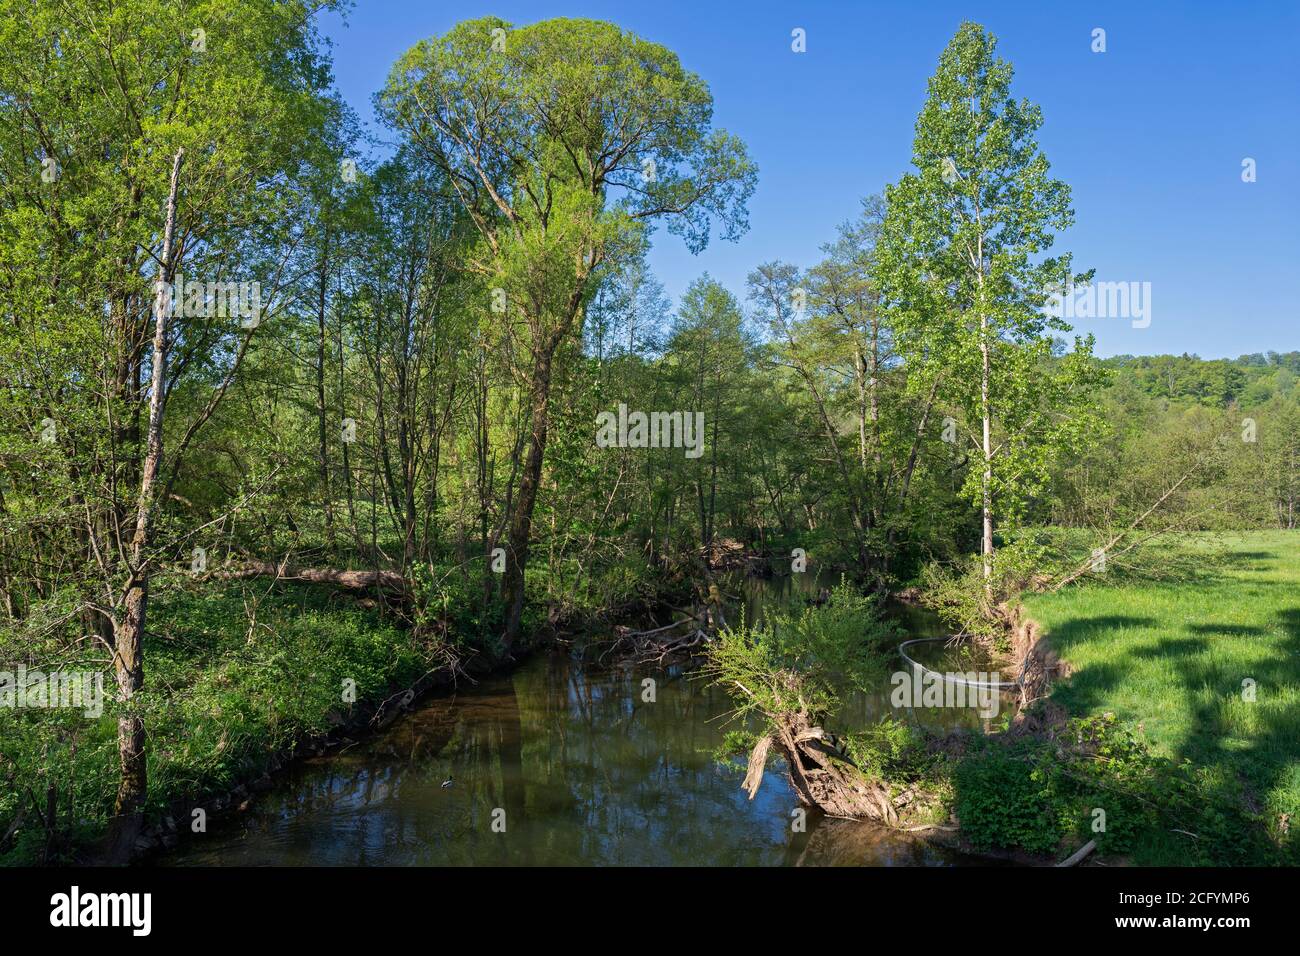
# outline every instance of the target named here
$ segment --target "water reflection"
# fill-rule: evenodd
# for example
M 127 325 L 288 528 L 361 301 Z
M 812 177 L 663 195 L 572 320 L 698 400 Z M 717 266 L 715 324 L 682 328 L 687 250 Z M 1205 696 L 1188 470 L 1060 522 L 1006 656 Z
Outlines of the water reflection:
M 428 704 L 382 733 L 335 755 L 298 763 L 236 820 L 214 823 L 207 835 L 196 835 L 160 862 L 167 864 L 338 865 L 927 865 L 964 862 L 961 857 L 872 824 L 830 820 L 809 813 L 806 833 L 792 833 L 790 811 L 798 805 L 782 774 L 769 772 L 754 801 L 744 799 L 739 765 L 721 765 L 713 757 L 725 731 L 730 704 L 719 691 L 706 687 L 697 675 L 582 664 L 559 656 L 540 656 L 510 675 L 494 677 Z M 656 701 L 643 702 L 643 678 L 656 680 Z M 505 833 L 493 830 L 503 810 Z

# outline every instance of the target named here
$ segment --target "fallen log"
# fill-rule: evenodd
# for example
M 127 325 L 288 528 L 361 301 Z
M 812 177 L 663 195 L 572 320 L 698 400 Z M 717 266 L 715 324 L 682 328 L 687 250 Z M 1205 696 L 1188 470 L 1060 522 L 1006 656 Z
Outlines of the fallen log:
M 350 590 L 378 590 L 407 602 L 411 601 L 413 596 L 407 581 L 400 573 L 388 570 L 368 571 L 322 568 L 290 569 L 286 566 L 271 562 L 251 562 L 240 568 L 216 571 L 212 575 L 222 580 L 236 580 L 260 577 L 273 577 L 279 580 L 298 581 L 331 585 Z
M 1081 847 L 1081 848 L 1068 858 L 1060 863 L 1056 864 L 1057 867 L 1071 867 L 1076 865 L 1089 855 L 1095 848 L 1096 844 L 1095 840 L 1090 840 Z

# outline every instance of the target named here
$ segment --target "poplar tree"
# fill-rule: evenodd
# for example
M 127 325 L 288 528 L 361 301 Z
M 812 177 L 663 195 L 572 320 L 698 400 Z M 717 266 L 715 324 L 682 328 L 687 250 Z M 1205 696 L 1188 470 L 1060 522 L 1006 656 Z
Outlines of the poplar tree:
M 1070 253 L 1050 254 L 1057 233 L 1073 223 L 1069 186 L 1051 177 L 1049 164 L 1035 137 L 1043 121 L 1040 107 L 1011 95 L 1012 66 L 995 55 L 996 38 L 978 24 L 964 23 L 942 54 L 915 127 L 912 162 L 915 168 L 886 190 L 887 213 L 878 248 L 882 287 L 912 385 L 925 389 L 938 380 L 942 399 L 961 413 L 968 426 L 963 440 L 973 461 L 963 489 L 980 511 L 982 565 L 986 596 L 992 595 L 995 528 L 1044 487 L 1053 460 L 1086 440 L 1098 428 L 1094 394 L 1101 378 L 1092 357 L 1093 337 L 1076 337 L 1072 352 L 1063 355 L 1053 332 L 1067 332 L 1069 325 L 1045 311 L 1050 297 L 1069 283 L 1090 282 L 1091 274 L 1073 275 Z

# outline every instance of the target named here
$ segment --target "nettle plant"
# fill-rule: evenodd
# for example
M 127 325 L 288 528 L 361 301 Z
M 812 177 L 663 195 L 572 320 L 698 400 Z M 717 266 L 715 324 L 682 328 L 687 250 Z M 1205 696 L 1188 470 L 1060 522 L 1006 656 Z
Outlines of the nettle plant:
M 845 693 L 871 686 L 880 676 L 888 653 L 880 648 L 897 633 L 895 626 L 882 618 L 875 599 L 843 583 L 832 590 L 825 606 L 769 611 L 762 622 L 723 629 L 708 651 L 707 673 L 713 681 L 723 686 L 737 702 L 736 715 L 743 718 L 754 713 L 774 722 L 797 714 L 817 721 L 837 710 Z

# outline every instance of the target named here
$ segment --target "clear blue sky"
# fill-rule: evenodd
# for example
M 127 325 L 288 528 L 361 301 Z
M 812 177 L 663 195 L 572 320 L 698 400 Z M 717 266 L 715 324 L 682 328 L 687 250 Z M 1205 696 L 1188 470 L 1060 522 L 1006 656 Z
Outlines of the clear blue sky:
M 338 88 L 363 118 L 371 119 L 370 96 L 384 84 L 390 64 L 416 40 L 444 32 L 457 21 L 493 13 L 519 25 L 556 16 L 605 18 L 673 50 L 712 87 L 717 124 L 744 138 L 759 167 L 759 184 L 750 206 L 751 231 L 738 244 L 716 242 L 696 257 L 660 229 L 650 263 L 673 300 L 705 269 L 743 298 L 745 275 L 758 263 L 777 258 L 805 266 L 814 263 L 839 222 L 855 214 L 858 197 L 879 191 L 908 168 L 914 122 L 939 54 L 963 19 L 975 19 L 999 37 L 999 54 L 1015 66 L 1014 92 L 1041 104 L 1046 118 L 1039 138 L 1058 176 L 1073 186 L 1077 224 L 1057 245 L 1074 252 L 1078 268 L 1096 268 L 1098 280 L 1152 282 L 1152 322 L 1142 330 L 1121 319 L 1077 321 L 1077 329 L 1096 333 L 1100 355 L 1194 352 L 1208 358 L 1300 349 L 1300 6 L 1293 2 L 1084 3 L 1008 2 L 771 3 L 656 0 L 649 2 L 431 2 L 427 0 L 359 0 L 344 19 L 332 14 L 322 21 L 333 47 Z M 791 29 L 807 30 L 807 53 L 791 52 Z M 1107 53 L 1090 52 L 1093 28 L 1106 29 Z M 1258 181 L 1241 182 L 1241 161 L 1256 159 Z

